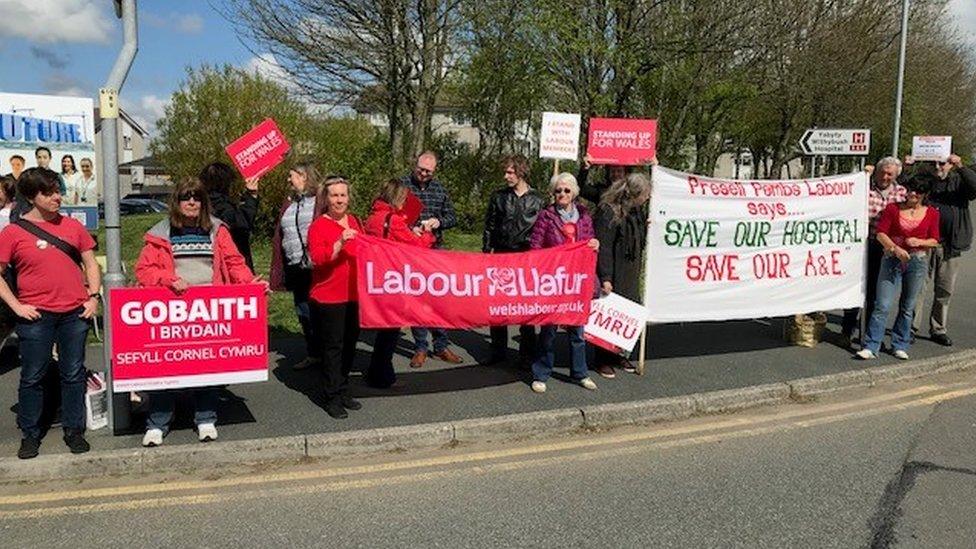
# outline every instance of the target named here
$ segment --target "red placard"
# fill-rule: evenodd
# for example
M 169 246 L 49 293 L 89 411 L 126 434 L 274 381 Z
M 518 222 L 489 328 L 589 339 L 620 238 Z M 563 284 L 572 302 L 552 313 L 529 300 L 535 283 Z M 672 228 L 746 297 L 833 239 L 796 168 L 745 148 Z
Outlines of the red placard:
M 495 325 L 530 324 L 586 325 L 588 319 L 595 280 L 596 254 L 582 242 L 548 249 L 521 253 L 488 254 L 430 250 L 366 236 L 356 236 L 359 243 L 357 252 L 360 323 L 363 328 L 396 328 L 406 326 L 461 328 Z
M 229 145 L 225 149 L 244 178 L 259 177 L 272 169 L 282 162 L 285 156 L 290 151 L 290 146 L 274 120 L 269 118 L 265 120 Z
M 657 121 L 653 119 L 629 119 L 593 118 L 589 120 L 587 151 L 593 164 L 625 165 L 629 166 L 649 164 L 656 155 L 656 137 Z
M 261 284 L 218 286 L 193 286 L 180 296 L 165 288 L 120 288 L 111 290 L 112 368 L 115 392 L 195 387 L 268 380 L 268 339 L 266 294 Z

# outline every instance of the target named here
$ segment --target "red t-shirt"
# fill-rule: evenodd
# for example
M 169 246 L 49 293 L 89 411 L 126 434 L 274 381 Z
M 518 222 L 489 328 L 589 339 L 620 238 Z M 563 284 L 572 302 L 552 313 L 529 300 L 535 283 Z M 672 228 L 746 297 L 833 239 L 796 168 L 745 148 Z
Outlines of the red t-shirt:
M 905 240 L 910 237 L 940 240 L 939 215 L 939 209 L 928 206 L 924 216 L 917 226 L 912 227 L 901 218 L 899 204 L 894 202 L 885 207 L 877 224 L 877 233 L 886 234 L 894 243 L 910 252 L 922 251 L 926 248 L 911 249 L 905 246 Z
M 16 269 L 19 301 L 49 312 L 68 312 L 84 304 L 88 297 L 84 276 L 81 269 L 64 252 L 47 242 L 36 237 L 17 225 L 11 224 L 0 231 L 0 263 L 13 264 Z M 83 225 L 74 219 L 62 215 L 52 222 L 31 222 L 83 252 L 95 249 L 95 242 Z
M 332 304 L 358 301 L 357 280 L 357 270 L 355 256 L 356 240 L 347 242 L 335 260 L 331 259 L 335 243 L 340 240 L 341 235 L 345 228 L 330 217 L 323 215 L 313 221 L 309 228 L 308 239 L 309 256 L 313 264 L 310 298 L 317 303 Z M 361 233 L 363 229 L 358 219 L 349 213 L 348 218 L 349 228 Z

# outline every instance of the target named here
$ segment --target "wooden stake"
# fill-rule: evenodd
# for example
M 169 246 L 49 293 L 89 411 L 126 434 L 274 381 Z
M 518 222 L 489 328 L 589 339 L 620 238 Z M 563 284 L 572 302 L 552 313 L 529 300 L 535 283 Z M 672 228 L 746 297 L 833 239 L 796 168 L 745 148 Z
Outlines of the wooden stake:
M 557 176 L 560 172 L 559 171 L 559 159 L 555 159 L 554 161 L 554 165 L 553 176 Z

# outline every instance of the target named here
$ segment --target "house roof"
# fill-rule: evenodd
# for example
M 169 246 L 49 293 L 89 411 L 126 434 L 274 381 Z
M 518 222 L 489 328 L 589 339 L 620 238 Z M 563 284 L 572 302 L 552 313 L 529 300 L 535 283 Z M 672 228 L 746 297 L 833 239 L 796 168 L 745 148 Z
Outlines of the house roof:
M 119 110 L 120 116 L 130 127 L 144 138 L 149 136 L 148 132 L 128 113 L 124 109 L 120 108 Z M 98 132 L 101 130 L 101 123 L 100 110 L 97 106 L 94 111 L 95 121 L 95 131 Z
M 156 161 L 154 157 L 150 155 L 142 158 L 118 165 L 120 174 L 130 174 L 133 167 L 143 167 L 145 175 L 168 175 L 165 169 Z

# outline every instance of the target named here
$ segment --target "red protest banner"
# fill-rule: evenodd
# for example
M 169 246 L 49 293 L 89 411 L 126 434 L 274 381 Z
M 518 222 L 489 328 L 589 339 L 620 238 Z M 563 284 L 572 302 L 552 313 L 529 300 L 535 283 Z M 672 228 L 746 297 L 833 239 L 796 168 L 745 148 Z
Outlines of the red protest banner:
M 656 137 L 657 121 L 652 119 L 627 119 L 593 118 L 589 120 L 587 154 L 591 157 L 594 164 L 627 165 L 637 165 L 648 164 L 656 156 Z
M 485 254 L 421 249 L 371 237 L 358 236 L 359 244 L 357 253 L 360 323 L 363 328 L 396 328 L 406 326 L 465 328 L 493 325 L 534 324 L 586 325 L 588 319 L 595 278 L 596 254 L 583 243 L 569 244 L 555 248 L 521 253 Z
M 120 288 L 111 290 L 112 368 L 115 392 L 180 388 L 262 381 L 268 379 L 268 340 L 266 295 L 261 284 L 218 286 L 193 286 L 180 296 L 165 288 Z
M 259 177 L 269 171 L 282 162 L 290 147 L 284 136 L 273 119 L 269 118 L 260 123 L 241 137 L 224 148 L 244 178 Z

